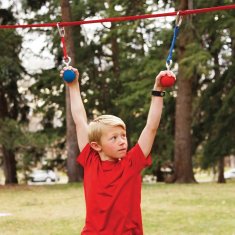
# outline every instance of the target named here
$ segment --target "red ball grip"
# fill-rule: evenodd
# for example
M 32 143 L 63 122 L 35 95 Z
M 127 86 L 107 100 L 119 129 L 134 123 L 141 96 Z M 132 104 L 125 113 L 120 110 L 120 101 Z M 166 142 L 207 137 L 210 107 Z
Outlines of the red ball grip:
M 162 87 L 170 87 L 174 85 L 176 79 L 174 78 L 176 77 L 166 75 L 164 77 L 163 75 L 160 79 L 160 82 Z

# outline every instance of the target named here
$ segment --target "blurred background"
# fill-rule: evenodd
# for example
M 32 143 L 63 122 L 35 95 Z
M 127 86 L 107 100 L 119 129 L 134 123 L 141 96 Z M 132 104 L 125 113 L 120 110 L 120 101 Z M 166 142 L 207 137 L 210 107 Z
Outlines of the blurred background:
M 143 181 L 149 182 L 188 183 L 210 181 L 225 183 L 227 179 L 234 177 L 235 159 L 234 155 L 235 149 L 235 32 L 234 28 L 235 10 L 229 10 L 184 16 L 174 50 L 172 71 L 177 75 L 177 82 L 174 87 L 168 89 L 164 101 L 164 108 L 161 123 L 152 151 L 153 165 L 143 172 Z M 68 93 L 62 80 L 59 76 L 63 57 L 59 33 L 56 27 L 50 28 L 0 29 L 0 184 L 28 184 L 80 182 L 83 178 L 83 170 L 76 162 L 76 158 L 79 153 L 77 143 L 75 130 L 69 107 Z M 158 72 L 164 69 L 173 34 L 175 16 L 150 19 L 65 27 L 67 51 L 72 60 L 71 64 L 79 69 L 82 97 L 90 120 L 99 114 L 110 113 L 121 117 L 127 125 L 129 146 L 134 146 L 146 121 L 154 79 Z M 197 1 L 189 0 L 174 1 L 162 0 L 130 0 L 126 1 L 114 0 L 95 1 L 91 0 L 40 0 L 36 1 L 24 0 L 0 0 L 0 25 L 31 24 L 51 22 L 74 21 L 136 15 L 150 14 L 234 4 L 234 0 Z

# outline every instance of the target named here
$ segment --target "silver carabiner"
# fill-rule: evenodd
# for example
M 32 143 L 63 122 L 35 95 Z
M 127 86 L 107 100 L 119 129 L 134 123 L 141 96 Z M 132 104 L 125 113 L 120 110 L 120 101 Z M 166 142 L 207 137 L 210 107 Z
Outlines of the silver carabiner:
M 65 35 L 65 31 L 64 27 L 60 27 L 59 25 L 59 21 L 57 24 L 57 28 L 59 32 L 60 37 L 64 37 Z
M 64 63 L 66 67 L 69 67 L 71 60 L 71 59 L 68 55 L 68 57 L 63 59 L 63 63 Z M 66 62 L 66 60 L 67 60 L 67 61 Z
M 179 27 L 181 25 L 183 17 L 180 15 L 180 11 L 178 11 L 177 14 L 175 22 L 175 25 Z
M 166 67 L 169 72 L 170 69 L 172 64 L 172 60 L 170 60 L 168 65 L 168 62 L 166 62 Z

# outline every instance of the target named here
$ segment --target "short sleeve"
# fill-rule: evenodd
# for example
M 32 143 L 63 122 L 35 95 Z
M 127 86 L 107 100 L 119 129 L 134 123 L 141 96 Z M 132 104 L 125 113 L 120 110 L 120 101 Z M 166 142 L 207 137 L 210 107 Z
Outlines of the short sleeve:
M 77 162 L 83 166 L 84 167 L 86 166 L 89 161 L 90 157 L 91 159 L 92 152 L 93 152 L 95 151 L 91 148 L 89 142 L 83 149 L 79 155 L 77 157 Z
M 138 171 L 140 171 L 146 167 L 150 166 L 152 164 L 152 160 L 151 155 L 150 155 L 146 157 L 145 156 L 143 152 L 138 143 L 128 152 L 127 157 L 130 162 L 132 166 L 133 167 Z

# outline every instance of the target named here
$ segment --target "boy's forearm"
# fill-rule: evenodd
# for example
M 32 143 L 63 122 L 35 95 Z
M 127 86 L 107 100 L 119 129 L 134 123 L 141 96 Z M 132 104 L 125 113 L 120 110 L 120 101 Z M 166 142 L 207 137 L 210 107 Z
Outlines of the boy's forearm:
M 166 75 L 171 76 L 176 76 L 170 71 L 161 71 L 157 76 L 155 80 L 155 84 L 154 85 L 153 90 L 156 91 L 152 96 L 146 124 L 139 138 L 138 142 L 143 152 L 146 157 L 148 156 L 151 150 L 159 125 L 162 113 L 163 105 L 163 97 L 159 95 L 159 91 L 161 95 L 161 93 L 164 89 L 161 84 L 160 80 L 162 76 Z M 154 95 L 158 95 L 159 96 L 154 96 Z
M 147 157 L 150 153 L 157 131 L 160 121 L 162 113 L 163 103 L 163 97 L 159 97 L 153 96 L 151 100 L 150 108 L 149 110 L 146 124 L 139 138 L 138 143 L 140 146 L 145 156 Z
M 155 132 L 156 134 L 157 129 L 158 129 L 162 113 L 163 105 L 163 97 L 153 96 L 152 96 L 151 100 L 150 107 L 147 119 L 146 126 L 146 127 L 150 129 L 150 131 Z
M 160 121 L 162 113 L 163 103 L 163 97 L 159 96 L 152 96 L 150 106 L 148 115 L 146 125 L 147 127 L 152 129 L 152 131 L 157 131 Z M 163 88 L 157 85 L 159 84 L 155 83 L 153 89 L 155 91 L 163 92 Z
M 71 106 L 71 111 L 73 118 L 74 121 L 76 125 L 79 125 L 81 121 L 87 123 L 87 117 L 83 102 L 81 96 L 79 84 L 78 82 L 70 86 L 69 87 L 70 98 Z
M 82 99 L 79 85 L 78 81 L 79 77 L 79 73 L 77 69 L 71 66 L 67 67 L 64 67 L 60 72 L 60 76 L 63 77 L 65 71 L 68 70 L 72 70 L 75 74 L 76 75 L 75 79 L 71 82 L 67 82 L 65 83 L 67 86 L 69 90 L 70 102 L 72 116 L 76 127 L 78 145 L 81 152 L 83 149 L 89 141 L 88 138 L 88 128 L 87 117 L 86 113 Z

